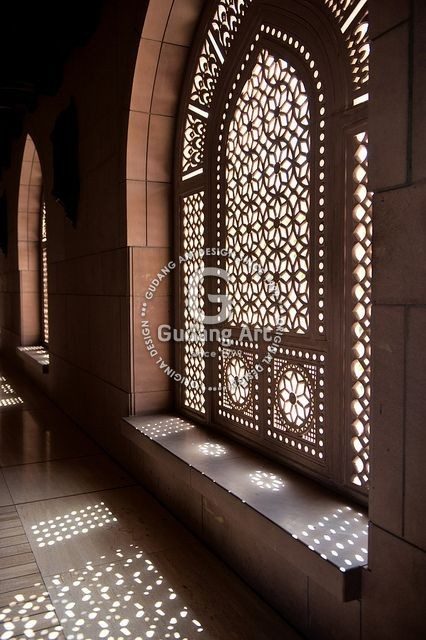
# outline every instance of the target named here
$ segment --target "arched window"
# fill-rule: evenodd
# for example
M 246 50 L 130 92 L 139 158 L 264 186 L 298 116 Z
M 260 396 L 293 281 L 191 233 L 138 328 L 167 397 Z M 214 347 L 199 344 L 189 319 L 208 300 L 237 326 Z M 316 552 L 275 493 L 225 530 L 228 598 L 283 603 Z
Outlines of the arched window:
M 178 348 L 177 359 L 184 378 L 177 397 L 181 411 L 201 421 L 211 423 L 240 439 L 332 485 L 363 495 L 368 488 L 368 456 L 370 375 L 371 253 L 371 198 L 367 181 L 368 21 L 366 0 L 278 0 L 266 4 L 258 0 L 219 0 L 205 12 L 206 27 L 195 47 L 181 114 L 182 134 L 178 147 L 176 186 L 179 224 L 177 236 L 180 270 L 178 282 L 179 322 L 186 339 Z
M 49 338 L 48 323 L 48 272 L 47 249 L 47 212 L 43 192 L 43 180 L 39 156 L 31 136 L 27 135 L 23 156 L 20 183 L 18 213 L 18 261 L 20 276 L 21 345 L 31 354 L 31 347 L 47 347 Z

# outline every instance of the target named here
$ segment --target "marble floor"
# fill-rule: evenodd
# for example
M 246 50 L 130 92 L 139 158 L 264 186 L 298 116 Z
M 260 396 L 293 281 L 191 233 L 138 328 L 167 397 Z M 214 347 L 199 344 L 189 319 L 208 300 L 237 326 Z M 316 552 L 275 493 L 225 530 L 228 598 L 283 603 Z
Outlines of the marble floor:
M 296 640 L 300 637 L 250 589 L 63 414 L 23 378 L 0 372 L 0 640 L 15 638 L 86 640 L 104 639 L 157 640 Z

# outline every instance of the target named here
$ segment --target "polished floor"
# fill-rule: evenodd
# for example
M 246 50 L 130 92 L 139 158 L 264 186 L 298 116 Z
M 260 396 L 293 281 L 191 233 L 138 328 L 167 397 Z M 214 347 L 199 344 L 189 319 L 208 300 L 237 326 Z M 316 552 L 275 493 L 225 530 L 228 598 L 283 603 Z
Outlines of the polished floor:
M 2 373 L 0 384 L 0 640 L 18 638 L 83 640 L 103 638 L 113 640 L 193 640 L 296 640 L 300 637 L 272 610 L 83 433 L 61 412 L 23 378 Z

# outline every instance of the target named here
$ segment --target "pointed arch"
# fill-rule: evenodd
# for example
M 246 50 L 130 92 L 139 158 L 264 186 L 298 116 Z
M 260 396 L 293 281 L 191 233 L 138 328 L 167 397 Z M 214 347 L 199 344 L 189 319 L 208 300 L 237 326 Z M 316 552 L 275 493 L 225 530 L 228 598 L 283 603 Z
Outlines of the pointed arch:
M 17 232 L 20 303 L 20 341 L 22 346 L 36 345 L 45 342 L 46 330 L 46 324 L 42 320 L 42 314 L 47 318 L 47 252 L 42 255 L 43 179 L 40 158 L 33 140 L 29 134 L 26 138 L 22 162 L 19 190 Z M 46 216 L 44 216 L 44 231 L 46 231 Z M 42 279 L 43 263 L 45 272 Z
M 126 196 L 127 246 L 131 247 L 131 268 L 135 274 L 144 273 L 144 278 L 132 278 L 132 331 L 131 335 L 133 404 L 131 412 L 142 413 L 170 408 L 170 381 L 149 356 L 144 345 L 140 328 L 141 297 L 145 290 L 145 285 L 170 258 L 174 222 L 172 188 L 173 179 L 172 172 L 176 122 L 183 78 L 195 28 L 204 4 L 204 0 L 150 0 L 142 31 L 133 79 L 127 135 L 125 192 Z M 171 290 L 167 290 L 156 302 L 155 312 L 158 322 L 169 323 L 172 315 Z M 161 347 L 163 356 L 168 359 L 164 343 Z

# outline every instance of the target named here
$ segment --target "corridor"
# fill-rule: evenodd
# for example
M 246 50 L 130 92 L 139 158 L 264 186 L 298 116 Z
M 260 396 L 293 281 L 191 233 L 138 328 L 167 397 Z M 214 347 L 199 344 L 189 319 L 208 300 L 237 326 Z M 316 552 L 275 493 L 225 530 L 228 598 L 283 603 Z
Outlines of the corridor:
M 2 371 L 1 375 L 0 420 L 0 640 L 15 638 L 39 638 L 77 640 L 97 639 L 164 640 L 168 639 L 243 640 L 295 640 L 299 637 L 259 598 L 118 466 L 45 397 L 21 376 Z

